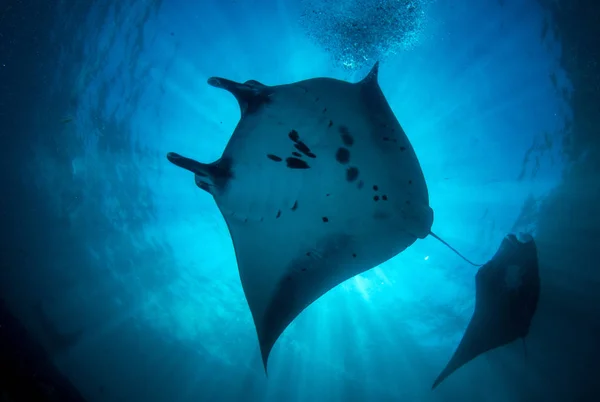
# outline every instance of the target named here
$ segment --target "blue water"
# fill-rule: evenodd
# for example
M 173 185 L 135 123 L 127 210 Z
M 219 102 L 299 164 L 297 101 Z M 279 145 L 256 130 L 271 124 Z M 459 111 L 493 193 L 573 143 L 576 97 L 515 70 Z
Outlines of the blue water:
M 90 7 L 60 0 L 47 12 L 53 20 L 40 35 L 52 42 L 52 48 L 32 61 L 44 79 L 27 93 L 31 108 L 14 119 L 26 122 L 31 134 L 20 145 L 27 153 L 13 156 L 21 162 L 12 173 L 30 196 L 13 238 L 22 250 L 0 274 L 2 294 L 47 347 L 59 367 L 90 401 L 505 401 L 570 400 L 567 384 L 545 395 L 547 384 L 557 380 L 556 370 L 545 370 L 546 353 L 534 344 L 526 355 L 520 342 L 486 354 L 458 371 L 432 393 L 431 384 L 454 350 L 473 311 L 475 269 L 432 238 L 421 240 L 393 259 L 338 286 L 307 308 L 277 341 L 270 358 L 268 379 L 264 374 L 253 322 L 241 287 L 230 235 L 212 197 L 195 186 L 190 175 L 166 161 L 166 152 L 175 151 L 208 163 L 219 158 L 240 117 L 239 107 L 231 95 L 205 83 L 210 75 L 277 85 L 320 76 L 359 81 L 376 60 L 368 60 L 358 67 L 342 65 L 300 20 L 309 2 L 276 0 L 99 2 Z M 433 230 L 474 261 L 487 262 L 507 232 L 524 231 L 538 234 L 538 207 L 556 190 L 571 162 L 564 158 L 565 129 L 573 114 L 566 100 L 572 88 L 560 66 L 561 45 L 548 27 L 549 17 L 535 1 L 437 1 L 422 3 L 418 29 L 395 54 L 382 55 L 379 84 L 413 145 L 424 172 L 435 217 Z M 31 308 L 38 304 L 61 332 L 84 330 L 81 339 L 67 351 L 54 351 Z M 18 69 L 5 54 L 2 67 Z

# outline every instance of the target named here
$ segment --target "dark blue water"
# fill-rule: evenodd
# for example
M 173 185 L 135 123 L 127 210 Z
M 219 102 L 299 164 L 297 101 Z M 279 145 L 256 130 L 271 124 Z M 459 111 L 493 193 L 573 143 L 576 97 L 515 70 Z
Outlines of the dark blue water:
M 582 31 L 595 26 L 599 13 L 582 2 L 550 2 L 505 0 L 404 2 L 355 0 L 333 4 L 315 0 L 160 1 L 102 2 L 27 0 L 0 3 L 0 185 L 2 229 L 0 291 L 4 300 L 44 347 L 56 365 L 89 401 L 478 401 L 597 401 L 600 393 L 594 384 L 600 377 L 600 280 L 595 253 L 600 236 L 598 208 L 600 197 L 598 80 L 597 36 Z M 475 269 L 432 238 L 421 240 L 391 260 L 334 288 L 303 312 L 276 343 L 270 358 L 268 379 L 264 374 L 252 319 L 241 286 L 229 231 L 212 197 L 194 186 L 190 176 L 167 162 L 166 152 L 177 151 L 207 163 L 219 158 L 239 119 L 239 108 L 230 94 L 205 84 L 211 76 L 276 85 L 323 76 L 358 82 L 377 59 L 381 60 L 379 84 L 421 161 L 435 215 L 434 231 L 473 260 L 488 261 L 507 232 L 528 231 L 535 236 L 539 250 L 542 296 L 525 348 L 519 341 L 476 358 L 432 392 L 431 384 L 455 348 L 473 311 Z M 352 20 L 371 29 L 352 36 L 330 21 L 344 21 L 344 10 L 352 10 Z M 375 6 L 386 3 L 386 7 L 408 7 L 399 21 L 385 25 Z

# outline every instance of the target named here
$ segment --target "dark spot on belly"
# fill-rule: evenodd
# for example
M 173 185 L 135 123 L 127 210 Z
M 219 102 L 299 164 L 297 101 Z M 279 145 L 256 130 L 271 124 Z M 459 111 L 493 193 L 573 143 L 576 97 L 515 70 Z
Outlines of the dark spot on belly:
M 305 267 L 301 268 L 301 271 L 305 272 L 307 269 L 308 268 Z
M 357 187 L 359 190 L 363 188 L 364 184 L 365 183 L 361 180 L 360 180 L 357 185 Z
M 342 147 L 337 150 L 336 155 L 336 159 L 339 163 L 343 164 L 347 164 L 349 162 L 350 158 L 350 153 L 348 149 Z
M 356 258 L 357 255 L 354 253 L 352 255 L 353 258 Z
M 378 186 L 376 185 L 374 185 L 373 188 L 374 191 L 378 191 Z
M 306 252 L 306 256 L 309 257 L 311 256 L 311 252 Z
M 377 211 L 373 214 L 373 218 L 377 220 L 384 220 L 390 218 L 390 214 L 382 211 Z
M 353 138 L 350 134 L 347 127 L 342 125 L 338 129 L 341 135 L 343 143 L 347 146 L 352 146 L 354 142 Z
M 292 152 L 292 156 L 293 155 L 300 158 L 303 157 L 301 156 L 303 155 L 298 152 L 294 152 L 296 151 Z
M 346 179 L 348 182 L 352 182 L 354 181 L 358 178 L 359 174 L 359 172 L 358 168 L 354 167 L 351 167 L 347 169 L 346 174 Z
M 353 137 L 349 135 L 342 135 L 342 139 L 345 145 L 350 146 L 352 146 L 354 142 Z
M 326 223 L 330 220 L 326 217 L 322 217 L 322 221 Z
M 282 160 L 283 159 L 275 155 L 271 154 L 267 154 L 267 157 L 272 160 L 276 162 L 281 162 Z
M 291 140 L 295 142 L 297 142 L 299 139 L 299 135 L 297 131 L 295 130 L 291 130 L 288 135 Z
M 293 211 L 297 210 L 298 206 L 298 201 L 295 201 L 295 202 L 292 207 L 291 210 Z
M 410 180 L 409 179 L 408 184 L 412 184 L 412 180 Z
M 324 108 L 322 112 L 323 113 L 325 113 L 327 110 L 327 108 Z
M 374 201 L 377 201 L 375 202 L 379 201 L 379 195 L 378 197 L 377 195 L 373 197 Z
M 382 200 L 387 201 L 388 199 L 387 195 L 383 195 L 382 198 Z
M 281 210 L 278 210 L 276 217 L 277 218 L 279 218 L 281 215 Z
M 317 156 L 313 154 L 310 149 L 304 142 L 300 141 L 298 141 L 294 146 L 295 146 L 295 148 L 304 154 L 309 157 L 314 158 Z
M 303 160 L 293 157 L 288 157 L 286 160 L 287 167 L 291 169 L 307 169 L 311 167 Z
M 406 149 L 406 147 L 402 146 L 400 148 L 401 153 L 402 151 L 403 153 Z
M 333 126 L 333 122 L 334 121 L 330 120 L 328 125 L 328 129 L 329 128 Z

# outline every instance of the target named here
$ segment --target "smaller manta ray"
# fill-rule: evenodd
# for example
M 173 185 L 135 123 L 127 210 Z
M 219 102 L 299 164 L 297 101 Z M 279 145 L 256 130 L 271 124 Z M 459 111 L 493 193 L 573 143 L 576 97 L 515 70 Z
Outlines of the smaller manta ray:
M 537 249 L 533 239 L 529 234 L 518 237 L 510 233 L 503 240 L 499 249 L 490 261 L 482 266 L 476 274 L 476 295 L 474 312 L 461 341 L 449 362 L 432 385 L 433 390 L 445 379 L 455 371 L 481 354 L 512 342 L 520 338 L 524 339 L 528 335 L 531 323 L 537 307 L 540 290 L 540 281 L 538 265 Z

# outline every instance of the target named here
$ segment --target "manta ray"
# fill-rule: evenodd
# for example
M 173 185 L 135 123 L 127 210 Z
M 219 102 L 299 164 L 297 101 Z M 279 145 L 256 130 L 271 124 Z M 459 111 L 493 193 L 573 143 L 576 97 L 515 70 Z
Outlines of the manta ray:
M 166 156 L 170 162 L 193 173 L 196 185 L 213 196 L 231 235 L 242 285 L 256 329 L 265 372 L 269 355 L 275 343 L 286 328 L 302 311 L 328 291 L 344 281 L 379 265 L 400 253 L 419 239 L 432 235 L 441 240 L 431 232 L 434 217 L 424 176 L 415 152 L 378 84 L 378 62 L 367 76 L 355 83 L 329 78 L 315 78 L 284 85 L 268 86 L 254 80 L 239 83 L 224 78 L 210 77 L 207 84 L 229 91 L 239 102 L 241 117 L 221 157 L 212 163 L 202 163 L 172 152 Z
M 480 268 L 475 277 L 476 295 L 474 313 L 458 346 L 451 359 L 432 385 L 433 390 L 453 372 L 483 353 L 510 343 L 520 338 L 523 339 L 528 335 L 533 318 L 536 311 L 540 292 L 540 281 L 537 252 L 537 248 L 532 236 L 527 234 L 519 235 L 509 234 L 503 240 L 498 250 L 491 260 Z

